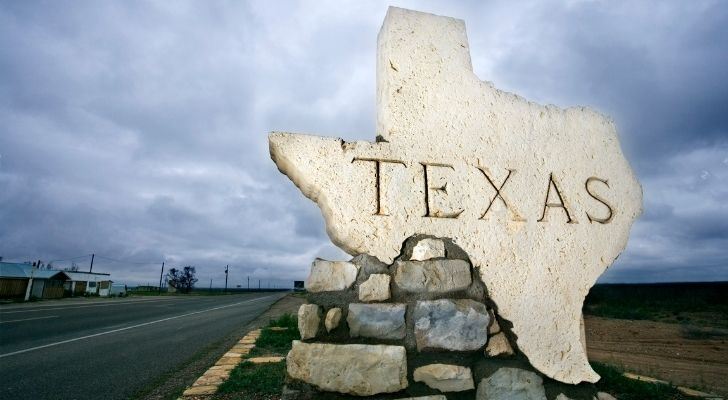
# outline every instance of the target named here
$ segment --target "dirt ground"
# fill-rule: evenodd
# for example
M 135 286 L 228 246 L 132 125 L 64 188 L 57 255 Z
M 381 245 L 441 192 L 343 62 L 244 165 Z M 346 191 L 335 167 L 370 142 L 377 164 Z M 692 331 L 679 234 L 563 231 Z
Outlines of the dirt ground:
M 676 385 L 689 387 L 728 397 L 728 329 L 695 327 L 688 325 L 672 324 L 648 321 L 636 321 L 586 316 L 585 320 L 587 347 L 590 360 L 619 366 L 627 371 L 668 381 Z

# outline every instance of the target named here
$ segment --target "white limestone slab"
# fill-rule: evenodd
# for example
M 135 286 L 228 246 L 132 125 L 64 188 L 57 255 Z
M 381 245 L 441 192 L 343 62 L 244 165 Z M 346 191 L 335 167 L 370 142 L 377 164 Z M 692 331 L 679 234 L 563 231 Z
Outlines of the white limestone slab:
M 383 393 L 397 392 L 408 387 L 407 374 L 407 363 L 405 347 L 398 346 L 353 344 L 342 345 L 323 343 L 306 343 L 294 340 L 286 359 L 286 365 L 288 374 L 291 378 L 300 380 L 316 386 L 322 390 L 339 392 L 360 396 L 367 396 Z
M 320 307 L 314 304 L 304 304 L 299 307 L 297 317 L 298 315 L 298 327 L 301 339 L 307 339 L 314 338 L 317 334 L 321 317 L 321 312 Z
M 345 290 L 352 286 L 357 277 L 358 271 L 358 267 L 353 263 L 342 261 L 330 261 L 317 258 L 312 264 L 310 274 L 305 283 L 306 289 L 311 292 L 338 291 Z
M 594 382 L 600 377 L 590 368 L 580 337 L 579 322 L 583 300 L 590 288 L 625 247 L 632 223 L 641 212 L 642 190 L 622 153 L 613 122 L 597 112 L 581 107 L 564 109 L 533 103 L 519 96 L 496 89 L 492 83 L 482 81 L 473 73 L 464 21 L 395 8 L 390 8 L 378 38 L 377 89 L 377 142 L 345 142 L 341 139 L 273 132 L 269 138 L 271 156 L 278 168 L 321 208 L 331 241 L 352 255 L 368 253 L 389 264 L 399 254 L 403 241 L 415 233 L 451 239 L 466 251 L 479 272 L 501 317 L 511 322 L 518 346 L 538 371 L 565 383 Z
M 439 364 L 430 364 L 415 369 L 413 373 L 413 378 L 415 382 L 423 382 L 428 386 L 443 392 L 456 392 L 470 390 L 475 388 L 470 368 L 457 365 Z
M 429 260 L 433 258 L 445 258 L 445 246 L 443 240 L 428 238 L 426 238 L 421 240 L 414 246 L 410 260 L 422 261 Z
M 366 281 L 360 284 L 359 289 L 359 300 L 364 302 L 379 301 L 383 301 L 390 298 L 390 283 L 391 277 L 387 274 L 371 274 Z
M 327 332 L 329 332 L 338 327 L 342 316 L 342 309 L 337 307 L 329 310 L 326 315 L 325 320 L 325 325 Z

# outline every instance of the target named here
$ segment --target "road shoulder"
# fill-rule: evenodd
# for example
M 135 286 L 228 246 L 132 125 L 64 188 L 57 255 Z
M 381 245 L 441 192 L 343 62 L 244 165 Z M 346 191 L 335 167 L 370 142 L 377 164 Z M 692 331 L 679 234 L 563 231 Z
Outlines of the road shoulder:
M 305 298 L 290 294 L 283 297 L 274 303 L 266 310 L 249 323 L 242 326 L 223 339 L 209 345 L 193 356 L 183 364 L 182 368 L 166 374 L 131 398 L 135 399 L 148 400 L 177 399 L 185 389 L 193 384 L 208 368 L 214 364 L 249 332 L 258 329 L 267 325 L 271 319 L 275 319 L 286 313 L 296 313 L 300 304 L 304 303 Z

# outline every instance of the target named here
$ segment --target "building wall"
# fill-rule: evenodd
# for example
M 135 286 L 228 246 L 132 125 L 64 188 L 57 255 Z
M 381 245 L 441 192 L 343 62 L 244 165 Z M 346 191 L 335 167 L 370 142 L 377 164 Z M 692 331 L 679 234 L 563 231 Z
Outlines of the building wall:
M 43 293 L 42 297 L 46 299 L 53 298 L 62 298 L 64 294 L 64 281 L 58 280 L 45 280 L 45 284 L 43 289 Z
M 28 279 L 18 278 L 2 278 L 0 281 L 0 298 L 6 299 L 13 298 L 24 298 L 25 293 L 27 287 Z
M 43 296 L 43 292 L 45 285 L 45 280 L 43 279 L 33 279 L 31 291 L 31 297 L 40 298 L 44 297 Z

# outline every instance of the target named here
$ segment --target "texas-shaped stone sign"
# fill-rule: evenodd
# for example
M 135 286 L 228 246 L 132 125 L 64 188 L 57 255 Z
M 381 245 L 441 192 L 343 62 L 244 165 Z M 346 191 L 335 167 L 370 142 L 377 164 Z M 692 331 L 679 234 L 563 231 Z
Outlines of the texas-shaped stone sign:
M 309 198 L 320 205 L 331 241 L 351 255 L 369 253 L 388 263 L 400 254 L 402 242 L 416 233 L 448 238 L 466 250 L 502 317 L 511 322 L 518 347 L 535 367 L 549 377 L 566 383 L 595 382 L 600 378 L 588 364 L 580 324 L 583 301 L 591 286 L 626 246 L 630 227 L 641 212 L 642 190 L 621 150 L 613 122 L 601 114 L 583 107 L 563 109 L 550 105 L 539 105 L 480 80 L 473 72 L 464 21 L 391 7 L 378 36 L 377 73 L 377 134 L 375 142 L 346 142 L 340 139 L 285 133 L 272 133 L 269 138 L 271 156 L 279 168 Z

